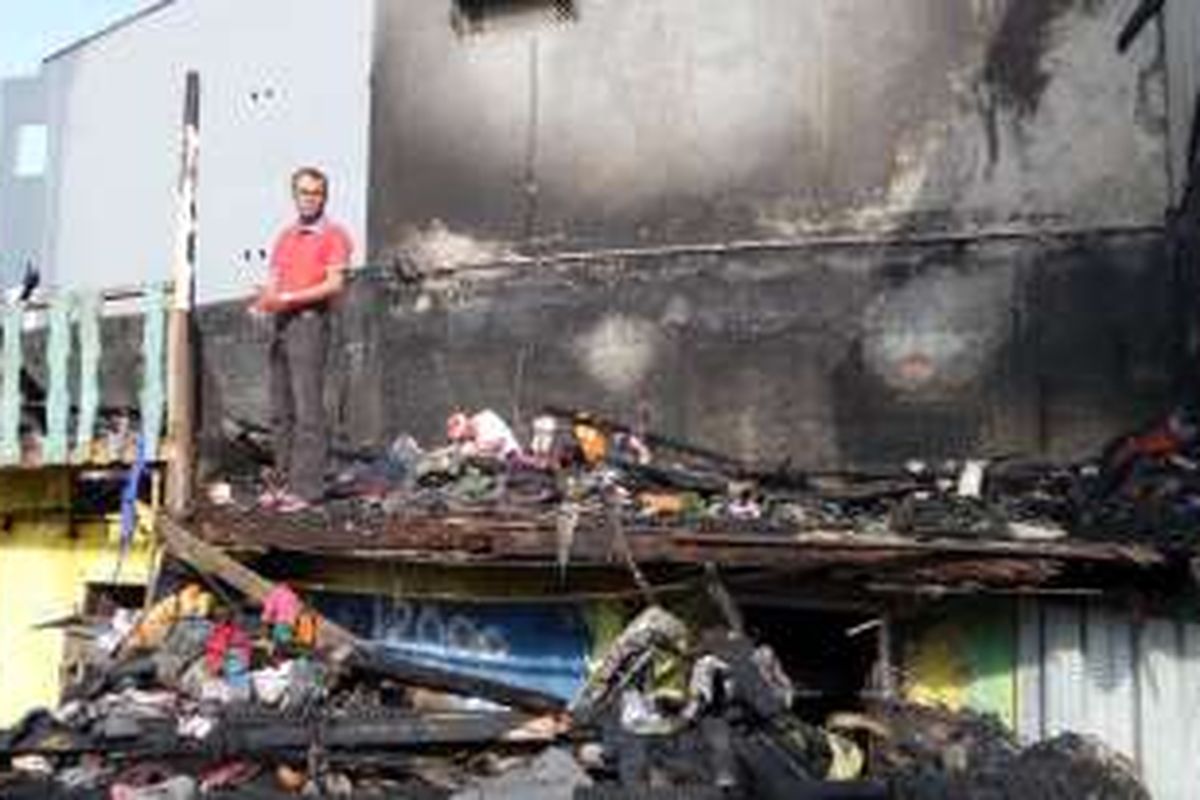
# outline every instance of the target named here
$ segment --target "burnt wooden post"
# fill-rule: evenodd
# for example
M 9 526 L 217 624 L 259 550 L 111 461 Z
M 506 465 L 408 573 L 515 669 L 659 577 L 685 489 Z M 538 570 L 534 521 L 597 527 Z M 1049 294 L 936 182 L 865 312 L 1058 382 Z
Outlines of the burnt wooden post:
M 188 71 L 186 78 L 182 139 L 181 166 L 177 198 L 177 211 L 172 273 L 174 283 L 168 334 L 168 429 L 171 445 L 167 477 L 167 508 L 173 515 L 183 514 L 191 504 L 195 457 L 194 432 L 194 403 L 195 383 L 190 314 L 194 298 L 195 246 L 197 211 L 195 203 L 199 144 L 200 83 L 198 72 Z

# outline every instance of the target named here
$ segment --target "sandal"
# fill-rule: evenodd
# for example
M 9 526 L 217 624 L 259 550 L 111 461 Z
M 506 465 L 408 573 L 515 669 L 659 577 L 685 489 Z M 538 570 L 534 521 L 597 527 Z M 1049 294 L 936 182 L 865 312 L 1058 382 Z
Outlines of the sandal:
M 279 497 L 273 509 L 279 513 L 288 514 L 308 510 L 314 506 L 311 503 L 300 496 L 288 493 L 282 493 Z

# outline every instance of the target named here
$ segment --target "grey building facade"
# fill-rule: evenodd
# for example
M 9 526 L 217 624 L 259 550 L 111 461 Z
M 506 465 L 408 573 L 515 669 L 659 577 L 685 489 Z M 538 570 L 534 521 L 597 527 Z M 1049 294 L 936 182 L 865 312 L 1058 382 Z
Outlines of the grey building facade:
M 956 0 L 680 2 L 459 3 L 449 19 L 446 3 L 414 0 L 379 5 L 373 79 L 370 238 L 376 260 L 427 279 L 396 302 L 354 382 L 388 404 L 361 408 L 350 427 L 385 436 L 396 419 L 420 432 L 434 431 L 445 407 L 490 405 L 524 419 L 543 402 L 595 408 L 750 458 L 820 467 L 1011 451 L 1075 457 L 1169 405 L 1179 392 L 1184 289 L 1169 260 L 1162 218 L 1180 184 L 1179 127 L 1168 99 L 1182 97 L 1157 19 L 1121 54 L 1115 44 L 1131 5 L 1117 1 Z
M 42 266 L 45 235 L 46 171 L 48 164 L 48 134 L 43 83 L 36 79 L 14 79 L 0 82 L 0 287 L 14 285 L 28 265 Z

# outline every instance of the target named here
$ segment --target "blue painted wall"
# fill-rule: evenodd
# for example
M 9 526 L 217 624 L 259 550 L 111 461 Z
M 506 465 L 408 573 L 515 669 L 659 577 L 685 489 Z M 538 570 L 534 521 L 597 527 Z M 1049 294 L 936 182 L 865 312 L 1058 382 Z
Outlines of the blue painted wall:
M 393 653 L 422 664 L 448 668 L 512 685 L 541 691 L 566 699 L 573 697 L 584 679 L 590 638 L 581 608 L 566 604 L 490 604 L 452 603 L 345 594 L 327 593 L 315 597 L 316 606 L 332 620 Z

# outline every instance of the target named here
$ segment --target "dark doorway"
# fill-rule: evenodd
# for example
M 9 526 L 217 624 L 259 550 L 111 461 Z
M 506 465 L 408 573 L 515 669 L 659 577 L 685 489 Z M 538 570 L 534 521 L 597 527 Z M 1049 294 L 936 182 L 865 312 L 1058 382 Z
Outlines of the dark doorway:
M 830 713 L 861 709 L 865 693 L 872 689 L 872 677 L 879 653 L 880 626 L 871 624 L 875 618 L 867 613 L 821 610 L 788 605 L 743 603 L 742 610 L 746 621 L 747 631 L 754 640 L 771 645 L 797 690 L 795 711 L 804 719 L 820 725 Z

